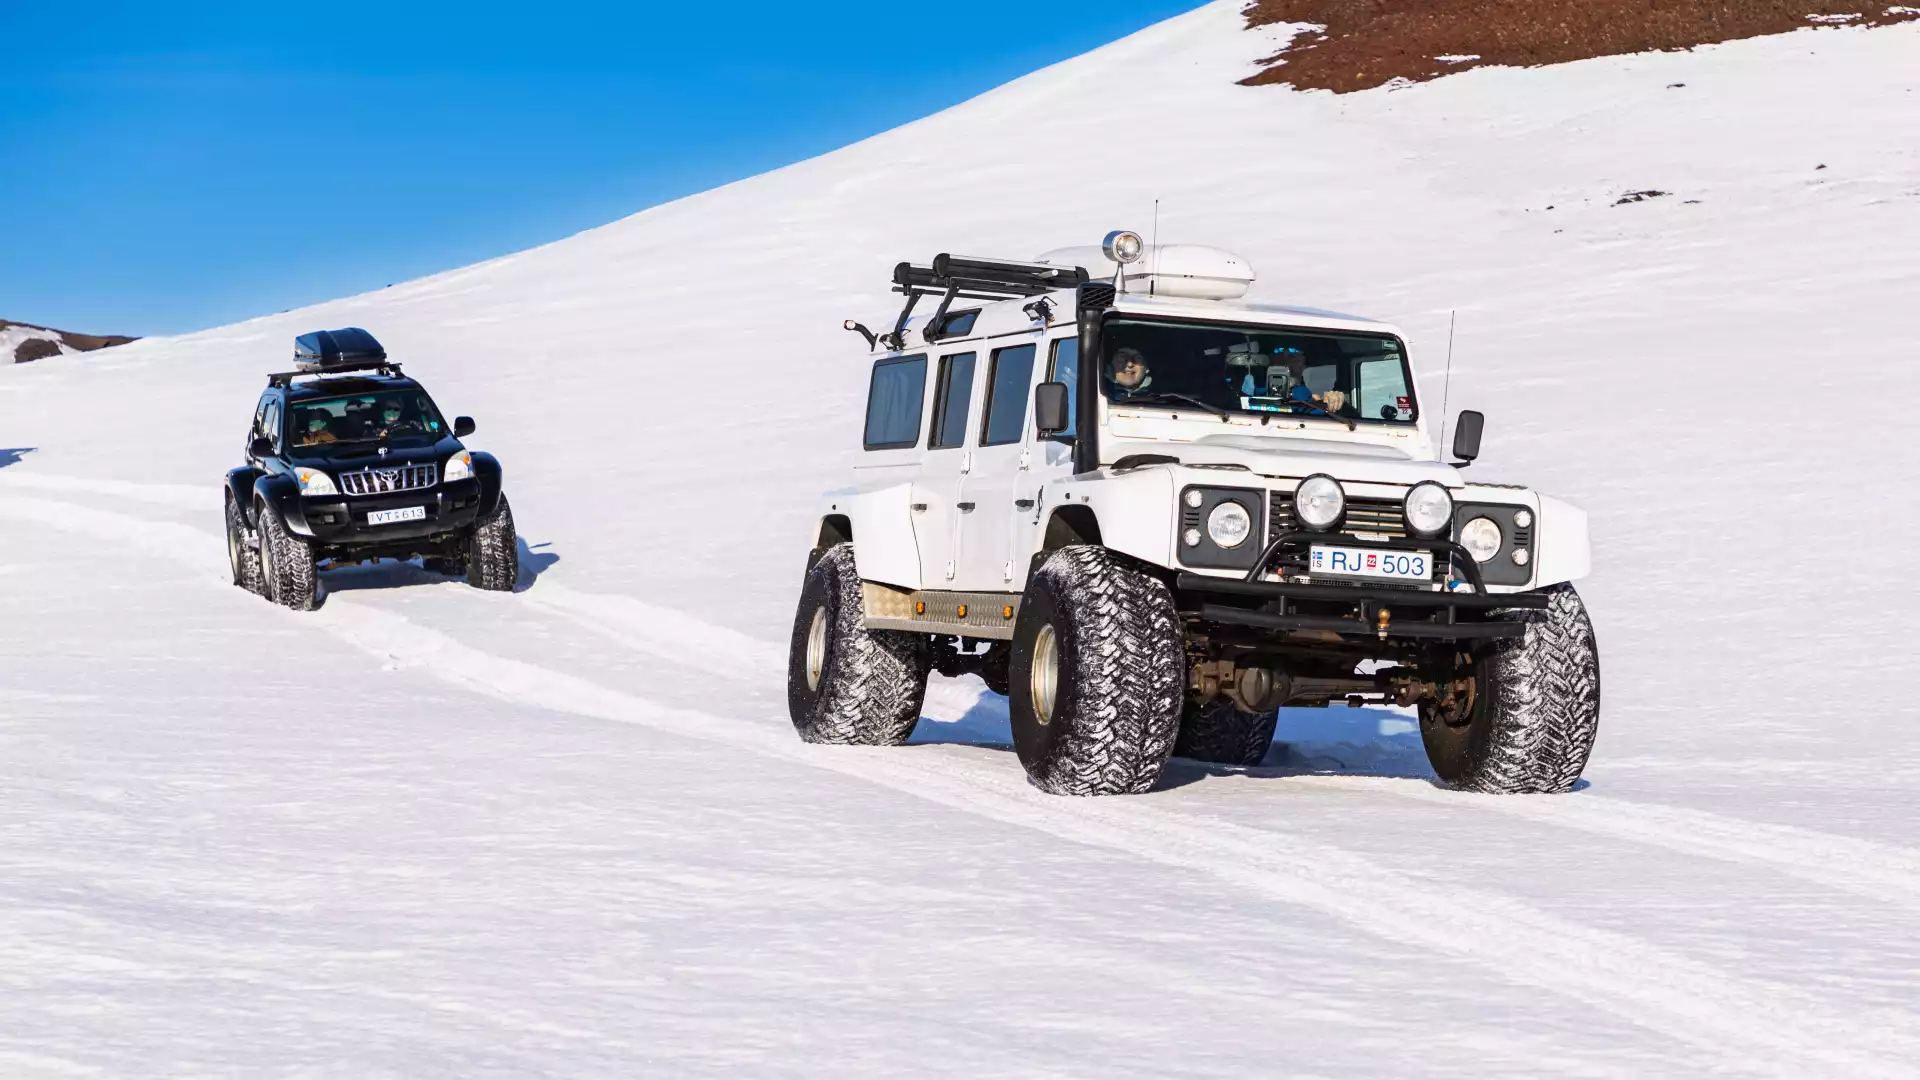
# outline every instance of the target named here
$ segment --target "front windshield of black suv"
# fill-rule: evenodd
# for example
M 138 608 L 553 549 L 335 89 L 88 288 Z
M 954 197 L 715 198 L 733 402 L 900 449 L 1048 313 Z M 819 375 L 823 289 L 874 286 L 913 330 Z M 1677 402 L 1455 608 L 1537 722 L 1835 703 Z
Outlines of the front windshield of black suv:
M 419 390 L 397 390 L 363 393 L 332 398 L 290 401 L 287 432 L 293 448 L 316 448 L 337 444 L 376 442 L 398 445 L 424 445 L 437 441 L 448 432 L 429 395 Z
M 1400 340 L 1390 335 L 1113 317 L 1104 326 L 1100 385 L 1110 403 L 1228 414 L 1266 414 L 1335 418 L 1348 422 L 1414 424 L 1418 417 L 1410 372 Z

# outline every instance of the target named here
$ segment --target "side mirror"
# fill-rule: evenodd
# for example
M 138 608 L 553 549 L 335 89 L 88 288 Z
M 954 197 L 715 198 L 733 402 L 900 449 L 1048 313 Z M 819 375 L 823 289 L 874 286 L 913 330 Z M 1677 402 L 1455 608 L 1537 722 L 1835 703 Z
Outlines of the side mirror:
M 1036 429 L 1041 436 L 1049 436 L 1067 431 L 1071 427 L 1068 385 L 1062 382 L 1044 382 L 1036 386 L 1034 392 L 1034 412 Z
M 271 439 L 265 436 L 254 436 L 249 445 L 249 455 L 256 458 L 270 456 L 273 451 L 273 444 Z
M 453 426 L 453 435 L 457 438 L 462 438 L 475 432 L 476 426 L 474 419 L 468 416 L 460 416 L 455 419 Z
M 1485 417 L 1480 411 L 1465 410 L 1457 417 L 1453 451 L 1453 455 L 1460 465 L 1469 464 L 1479 456 Z

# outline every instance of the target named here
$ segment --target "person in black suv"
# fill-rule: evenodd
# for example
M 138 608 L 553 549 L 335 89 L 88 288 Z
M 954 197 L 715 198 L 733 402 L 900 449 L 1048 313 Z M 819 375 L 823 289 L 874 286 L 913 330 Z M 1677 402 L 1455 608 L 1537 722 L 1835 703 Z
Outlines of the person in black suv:
M 302 335 L 296 339 L 296 371 L 270 375 L 247 434 L 246 463 L 228 473 L 225 500 L 229 556 L 234 583 L 294 609 L 311 610 L 322 600 L 318 571 L 322 562 L 335 566 L 384 558 L 421 558 L 427 569 L 466 579 L 478 588 L 510 592 L 518 577 L 517 539 L 499 462 L 489 454 L 466 450 L 460 441 L 476 428 L 471 418 L 459 417 L 449 426 L 421 384 L 404 375 L 370 334 L 357 328 Z

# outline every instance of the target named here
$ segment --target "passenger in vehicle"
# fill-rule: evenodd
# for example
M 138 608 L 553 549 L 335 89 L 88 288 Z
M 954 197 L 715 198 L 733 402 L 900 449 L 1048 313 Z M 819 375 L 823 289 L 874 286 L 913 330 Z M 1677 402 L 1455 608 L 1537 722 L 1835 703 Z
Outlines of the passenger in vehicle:
M 1286 358 L 1286 365 L 1291 376 L 1290 398 L 1296 403 L 1317 407 L 1311 411 L 1331 413 L 1337 413 L 1346 405 L 1346 393 L 1332 387 L 1321 393 L 1314 393 L 1309 384 L 1304 357 L 1295 356 Z
M 1148 393 L 1152 384 L 1152 377 L 1144 356 L 1138 349 L 1131 347 L 1120 347 L 1109 360 L 1106 373 L 1109 398 L 1119 400 Z
M 297 445 L 307 446 L 338 442 L 334 433 L 329 430 L 329 414 L 323 409 L 308 409 L 298 413 Z
M 424 429 L 417 418 L 406 416 L 406 412 L 400 399 L 387 399 L 382 402 L 379 423 L 380 433 L 385 436 L 418 433 Z

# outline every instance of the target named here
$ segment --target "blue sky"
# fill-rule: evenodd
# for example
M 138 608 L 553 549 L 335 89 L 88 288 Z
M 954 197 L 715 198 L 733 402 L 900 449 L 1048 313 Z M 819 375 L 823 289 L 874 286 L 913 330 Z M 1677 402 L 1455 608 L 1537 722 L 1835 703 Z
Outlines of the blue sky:
M 877 3 L 364 3 L 58 3 L 0 0 L 9 58 L 0 71 L 0 317 L 95 333 L 177 333 L 353 293 L 529 247 L 680 196 L 851 143 L 1196 6 L 1197 0 L 1046 6 L 1023 0 L 976 0 L 964 5 Z

